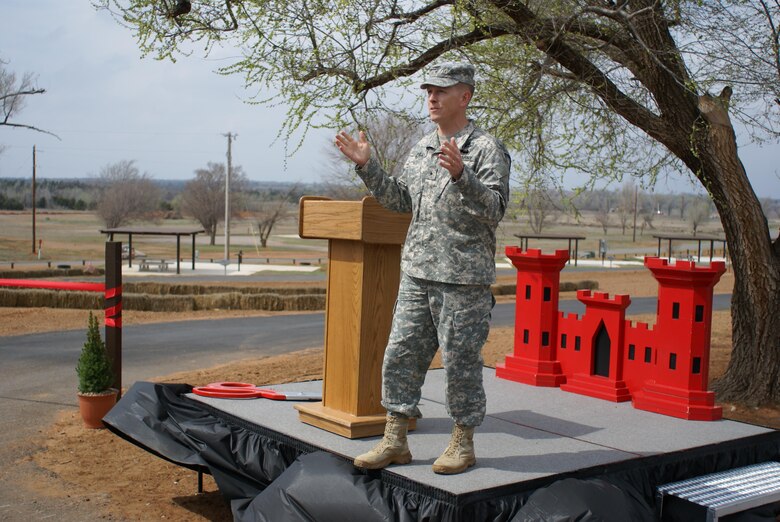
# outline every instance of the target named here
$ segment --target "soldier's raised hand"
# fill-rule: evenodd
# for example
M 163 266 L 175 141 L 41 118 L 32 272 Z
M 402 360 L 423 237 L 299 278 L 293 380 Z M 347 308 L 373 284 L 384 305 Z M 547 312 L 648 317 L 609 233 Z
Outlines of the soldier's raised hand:
M 442 154 L 439 157 L 439 164 L 444 168 L 449 171 L 452 178 L 457 181 L 461 176 L 464 166 L 461 153 L 455 139 L 451 138 L 449 141 L 444 141 L 441 146 L 441 150 Z
M 362 167 L 369 161 L 371 152 L 369 143 L 363 131 L 359 132 L 358 141 L 345 131 L 341 131 L 336 135 L 335 144 L 344 155 L 360 167 Z

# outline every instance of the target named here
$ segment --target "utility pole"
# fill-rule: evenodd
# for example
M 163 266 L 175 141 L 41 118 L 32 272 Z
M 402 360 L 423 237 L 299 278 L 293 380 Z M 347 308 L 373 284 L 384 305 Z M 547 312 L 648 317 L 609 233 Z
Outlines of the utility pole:
M 32 155 L 32 253 L 35 254 L 36 252 L 36 147 L 34 144 Z
M 229 262 L 230 242 L 230 180 L 232 173 L 232 140 L 238 136 L 230 132 L 223 135 L 227 137 L 227 166 L 225 190 L 225 235 L 224 258 L 226 262 Z
M 632 242 L 636 243 L 636 228 L 637 216 L 638 190 L 638 186 L 635 184 L 634 202 L 633 223 L 633 235 Z

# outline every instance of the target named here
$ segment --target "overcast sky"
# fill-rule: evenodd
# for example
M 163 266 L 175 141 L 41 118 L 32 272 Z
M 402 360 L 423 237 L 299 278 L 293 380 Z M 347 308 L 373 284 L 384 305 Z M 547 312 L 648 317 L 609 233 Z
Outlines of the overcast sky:
M 324 148 L 330 145 L 331 133 L 323 131 L 311 133 L 300 150 L 291 158 L 286 160 L 284 139 L 275 139 L 283 121 L 285 108 L 249 105 L 240 76 L 226 77 L 213 73 L 218 67 L 230 63 L 230 51 L 220 51 L 221 58 L 182 57 L 175 64 L 142 57 L 129 30 L 118 25 L 106 12 L 93 10 L 89 0 L 3 0 L 0 9 L 0 57 L 19 78 L 26 72 L 36 73 L 38 87 L 46 89 L 46 94 L 28 97 L 26 108 L 16 120 L 56 133 L 62 141 L 33 131 L 0 127 L 0 143 L 8 147 L 0 157 L 0 178 L 31 177 L 33 144 L 37 146 L 37 172 L 39 177 L 52 178 L 96 176 L 103 166 L 122 160 L 136 160 L 139 169 L 158 179 L 191 179 L 194 171 L 210 162 L 226 162 L 227 132 L 238 134 L 233 146 L 233 165 L 241 165 L 251 181 L 321 181 Z M 780 144 L 760 148 L 743 145 L 739 152 L 758 195 L 780 198 Z M 686 181 L 659 185 L 658 191 L 693 191 L 695 187 Z

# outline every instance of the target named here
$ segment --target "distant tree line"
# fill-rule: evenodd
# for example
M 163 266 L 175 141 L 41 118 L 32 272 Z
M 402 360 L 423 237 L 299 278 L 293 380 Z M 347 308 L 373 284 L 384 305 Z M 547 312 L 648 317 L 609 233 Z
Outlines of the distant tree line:
M 584 213 L 588 213 L 590 220 L 600 227 L 606 236 L 610 229 L 619 229 L 622 235 L 633 228 L 636 216 L 636 228 L 640 236 L 648 230 L 655 230 L 654 218 L 664 216 L 687 223 L 690 232 L 695 235 L 704 223 L 717 218 L 717 210 L 708 196 L 685 193 L 679 194 L 665 194 L 648 192 L 630 181 L 615 189 L 599 189 L 581 192 L 563 191 L 558 188 L 551 188 L 542 183 L 527 187 L 522 187 L 513 193 L 509 214 L 514 220 L 526 223 L 533 233 L 541 234 L 545 227 L 555 223 L 563 216 L 567 215 L 581 222 Z M 767 219 L 780 219 L 780 201 L 766 198 L 764 203 Z
M 0 210 L 23 210 L 24 206 L 21 201 L 13 197 L 8 197 L 4 194 L 0 192 Z
M 36 182 L 36 207 L 43 209 L 92 210 L 96 208 L 95 189 L 90 184 L 80 180 L 61 180 L 41 179 Z M 31 179 L 0 179 L 0 209 L 7 210 L 24 210 L 32 207 Z
M 36 181 L 36 207 L 40 209 L 61 210 L 81 210 L 94 211 L 97 207 L 101 182 L 98 178 L 86 179 L 44 179 Z M 296 185 L 300 188 L 289 196 L 296 199 L 302 194 L 323 194 L 324 190 L 320 184 L 307 184 L 287 182 L 255 182 L 247 181 L 247 185 L 241 190 L 246 190 L 250 196 L 276 199 L 287 197 L 291 186 Z M 23 210 L 32 208 L 31 180 L 18 178 L 0 178 L 0 210 Z M 159 191 L 156 209 L 162 212 L 180 212 L 182 194 L 189 180 L 160 180 L 152 179 L 152 183 L 158 187 Z M 224 186 L 224 176 L 221 184 Z M 222 196 L 224 201 L 224 190 Z
M 107 227 L 118 227 L 135 221 L 186 216 L 200 222 L 214 245 L 218 228 L 224 221 L 224 194 L 226 166 L 220 163 L 210 163 L 195 172 L 191 180 L 154 180 L 149 174 L 140 172 L 133 161 L 125 160 L 102 167 L 99 177 L 88 179 L 41 179 L 36 185 L 36 208 L 53 210 L 96 211 Z M 687 193 L 675 194 L 653 192 L 637 187 L 632 180 L 613 189 L 605 188 L 579 192 L 565 191 L 540 183 L 524 187 L 513 187 L 507 219 L 527 225 L 533 233 L 540 233 L 566 216 L 579 220 L 584 212 L 608 235 L 610 229 L 619 229 L 623 235 L 633 227 L 634 203 L 636 197 L 637 230 L 640 235 L 655 228 L 654 218 L 661 216 L 673 217 L 687 223 L 691 233 L 696 234 L 704 223 L 718 215 L 709 197 Z M 265 249 L 274 225 L 296 213 L 298 199 L 304 194 L 322 194 L 337 199 L 360 199 L 368 194 L 351 167 L 333 154 L 320 185 L 289 182 L 259 183 L 249 181 L 241 166 L 234 166 L 231 181 L 231 201 L 232 217 L 252 221 L 252 232 Z M 24 210 L 32 207 L 30 179 L 0 179 L 0 210 Z M 761 204 L 768 220 L 780 219 L 780 199 L 762 198 Z M 392 170 L 400 170 L 403 160 L 388 157 L 383 159 Z M 391 122 L 383 121 L 382 129 L 392 128 Z M 385 134 L 376 133 L 374 139 L 381 140 Z
M 180 181 L 166 180 L 158 181 L 139 169 L 133 160 L 122 160 L 102 167 L 98 176 L 90 179 L 66 180 L 40 180 L 36 182 L 36 207 L 40 209 L 57 210 L 95 211 L 107 229 L 124 226 L 135 222 L 185 216 L 198 221 L 209 236 L 211 245 L 215 244 L 218 226 L 225 221 L 225 191 L 226 165 L 219 163 L 208 163 L 205 167 L 195 170 L 193 179 Z M 281 221 L 294 214 L 299 198 L 305 194 L 322 194 L 319 185 L 281 182 L 251 183 L 240 166 L 234 166 L 231 175 L 231 217 L 252 221 L 252 231 L 261 247 L 266 247 L 273 228 Z M 0 179 L 0 210 L 23 210 L 32 208 L 32 188 L 30 179 Z

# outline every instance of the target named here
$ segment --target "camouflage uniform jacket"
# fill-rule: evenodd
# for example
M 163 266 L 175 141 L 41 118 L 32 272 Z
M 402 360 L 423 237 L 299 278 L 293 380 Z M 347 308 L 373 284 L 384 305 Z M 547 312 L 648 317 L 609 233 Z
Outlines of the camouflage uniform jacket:
M 439 282 L 458 284 L 492 284 L 495 280 L 495 231 L 506 210 L 509 193 L 510 158 L 504 146 L 496 139 L 477 127 L 471 122 L 454 136 L 463 157 L 464 170 L 460 179 L 454 183 L 447 170 L 438 165 L 438 157 L 441 152 L 438 132 L 434 131 L 418 142 L 410 152 L 402 173 L 397 177 L 388 176 L 373 157 L 357 172 L 373 195 L 385 208 L 400 212 L 412 212 L 412 219 L 403 248 L 401 267 L 403 272 L 413 277 Z

